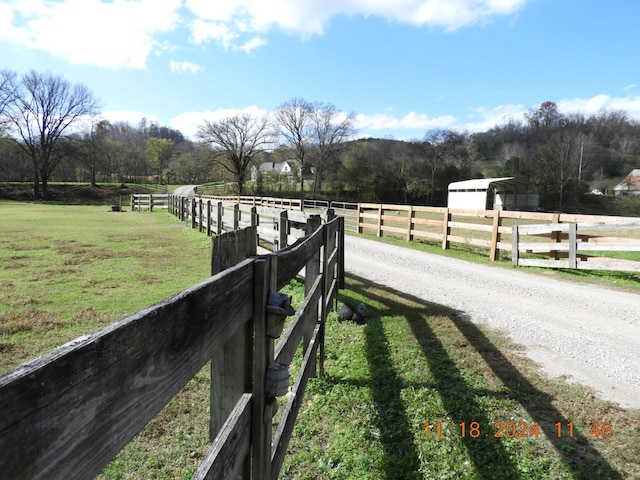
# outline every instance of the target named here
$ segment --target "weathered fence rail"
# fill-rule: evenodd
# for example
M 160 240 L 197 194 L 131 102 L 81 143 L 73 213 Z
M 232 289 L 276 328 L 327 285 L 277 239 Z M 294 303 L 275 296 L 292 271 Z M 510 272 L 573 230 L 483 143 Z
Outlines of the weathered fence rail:
M 152 211 L 156 208 L 168 208 L 169 196 L 168 194 L 132 194 L 130 197 L 130 207 L 132 211 L 141 211 L 145 210 Z
M 528 225 L 538 225 L 543 222 L 553 225 L 560 225 L 550 233 L 553 243 L 551 250 L 568 251 L 568 244 L 561 245 L 562 231 L 568 232 L 571 224 L 582 223 L 584 228 L 598 224 L 599 236 L 597 231 L 585 232 L 583 236 L 590 232 L 589 245 L 583 239 L 578 248 L 584 250 L 591 249 L 595 253 L 582 263 L 581 268 L 603 268 L 613 266 L 617 269 L 624 269 L 625 265 L 636 271 L 633 263 L 612 260 L 603 253 L 607 251 L 640 251 L 637 247 L 640 236 L 640 219 L 632 217 L 622 217 L 532 212 L 481 210 L 457 210 L 440 207 L 427 207 L 404 205 L 358 204 L 357 219 L 359 233 L 370 233 L 378 236 L 391 235 L 408 240 L 423 239 L 439 243 L 443 249 L 448 249 L 452 243 L 470 245 L 486 248 L 491 260 L 498 260 L 501 251 L 511 252 L 512 257 L 518 257 L 518 251 L 527 251 L 514 240 L 514 227 L 518 227 L 521 236 L 529 232 Z M 617 237 L 608 242 L 612 237 L 610 232 L 606 232 L 609 227 L 618 232 Z M 542 262 L 536 266 L 553 266 L 560 267 L 560 263 L 553 264 Z M 595 251 L 599 251 L 604 259 L 599 265 Z M 518 265 L 534 265 L 520 259 Z M 623 224 L 627 225 L 621 235 L 622 229 L 617 227 Z M 538 227 L 534 226 L 532 232 Z
M 256 226 L 260 244 L 273 251 L 286 247 L 305 235 L 305 227 L 310 217 L 319 214 L 325 222 L 335 217 L 330 209 L 320 212 L 305 212 L 297 209 L 279 208 L 272 206 L 255 205 L 251 203 L 237 203 L 229 202 L 229 197 L 224 201 L 203 196 L 194 197 L 171 195 L 169 199 L 169 211 L 181 220 L 191 224 L 191 228 L 197 228 L 202 232 L 219 234 L 226 231 L 231 231 L 250 226 Z M 237 202 L 237 196 L 230 199 Z M 287 202 L 280 202 L 281 206 Z
M 531 225 L 513 225 L 512 230 L 512 261 L 517 266 L 533 266 L 551 268 L 589 269 L 597 270 L 640 271 L 640 262 L 612 257 L 612 252 L 640 252 L 640 238 L 617 237 L 613 235 L 619 232 L 631 231 L 640 231 L 640 220 L 633 222 L 620 222 L 616 223 L 602 222 Z M 536 255 L 539 258 L 522 258 L 521 253 Z M 536 241 L 522 241 L 525 236 Z M 548 257 L 543 260 L 540 256 Z
M 79 338 L 0 377 L 0 479 L 89 479 L 99 473 L 132 438 L 210 361 L 212 370 L 211 448 L 194 479 L 226 479 L 241 474 L 243 478 L 268 479 L 277 477 L 308 377 L 313 373 L 317 352 L 322 356 L 326 315 L 341 282 L 340 263 L 343 223 L 339 217 L 323 225 L 316 217 L 309 222 L 310 233 L 289 247 L 272 254 L 249 258 L 221 271 L 202 283 L 95 332 Z M 275 363 L 288 363 L 301 340 L 304 346 L 304 361 L 275 437 L 271 433 L 273 395 L 266 380 L 269 367 Z M 306 299 L 276 345 L 283 318 L 268 311 L 267 305 L 269 293 L 279 290 L 304 267 Z M 256 244 L 222 259 L 211 268 L 221 269 L 252 252 Z M 244 234 L 248 245 L 256 238 L 255 227 Z

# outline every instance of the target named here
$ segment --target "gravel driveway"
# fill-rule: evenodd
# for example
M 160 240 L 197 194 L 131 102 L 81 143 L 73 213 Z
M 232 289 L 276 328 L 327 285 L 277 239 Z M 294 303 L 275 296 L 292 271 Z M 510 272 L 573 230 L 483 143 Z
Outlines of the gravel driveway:
M 345 266 L 347 271 L 430 302 L 448 306 L 462 312 L 474 322 L 506 332 L 514 342 L 524 346 L 529 357 L 539 363 L 550 376 L 566 375 L 572 381 L 595 388 L 599 397 L 613 401 L 624 407 L 640 408 L 640 295 L 589 285 L 564 281 L 518 270 L 477 264 L 385 244 L 353 236 L 345 236 Z

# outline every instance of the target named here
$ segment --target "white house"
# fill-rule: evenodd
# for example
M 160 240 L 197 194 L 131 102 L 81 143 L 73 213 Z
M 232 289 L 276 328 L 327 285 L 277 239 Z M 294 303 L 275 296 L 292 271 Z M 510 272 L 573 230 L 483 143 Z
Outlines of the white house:
M 480 210 L 524 210 L 529 211 L 538 209 L 540 195 L 531 188 L 527 182 L 510 177 L 501 178 L 474 179 L 451 183 L 448 187 L 448 208 L 457 209 Z
M 295 164 L 293 161 L 285 161 L 280 163 L 274 162 L 265 162 L 261 164 L 257 168 L 255 165 L 251 167 L 251 181 L 256 181 L 259 174 L 264 175 L 272 174 L 277 175 L 283 175 L 290 177 L 293 175 Z
M 640 196 L 640 169 L 634 169 L 625 177 L 623 181 L 614 186 L 613 190 L 615 195 L 627 195 Z

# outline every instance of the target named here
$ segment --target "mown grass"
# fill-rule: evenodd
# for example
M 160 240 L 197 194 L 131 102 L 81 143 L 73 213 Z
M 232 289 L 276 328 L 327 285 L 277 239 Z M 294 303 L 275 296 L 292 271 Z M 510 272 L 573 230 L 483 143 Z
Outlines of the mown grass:
M 340 296 L 342 301 L 364 302 L 368 309 L 366 326 L 338 321 L 335 313 L 327 324 L 325 377 L 311 381 L 282 472 L 282 478 L 293 479 L 460 479 L 543 479 L 596 478 L 601 479 L 640 478 L 640 411 L 626 411 L 610 403 L 596 399 L 590 390 L 549 379 L 511 343 L 498 333 L 487 331 L 467 321 L 465 314 L 394 291 L 358 277 L 349 277 L 347 287 Z M 611 422 L 613 434 L 607 438 L 597 438 L 588 432 L 595 422 Z M 508 422 L 515 422 L 516 434 L 512 439 L 504 430 Z M 480 429 L 476 439 L 470 435 L 471 422 L 478 422 Z M 429 438 L 423 425 L 428 422 L 431 426 Z M 573 424 L 573 437 L 569 437 L 568 423 Z M 502 438 L 496 438 L 499 427 L 502 423 Z M 562 432 L 558 438 L 558 421 Z M 535 434 L 534 421 L 540 433 Z M 466 435 L 462 436 L 462 422 Z
M 518 349 L 498 333 L 485 330 L 467 321 L 463 313 L 383 288 L 361 278 L 350 277 L 339 301 L 365 302 L 369 314 L 366 326 L 340 321 L 334 312 L 327 322 L 325 376 L 310 381 L 281 476 L 288 479 L 387 479 L 438 478 L 499 479 L 640 478 L 640 413 L 598 400 L 590 390 L 546 378 Z M 25 360 L 197 283 L 209 274 L 209 241 L 206 236 L 182 226 L 166 212 L 110 214 L 105 207 L 73 207 L 1 202 L 0 207 L 0 259 L 5 267 L 0 272 L 0 371 L 7 371 Z M 103 471 L 99 479 L 150 478 L 190 478 L 208 449 L 209 372 L 205 367 Z M 538 422 L 540 433 L 526 438 L 495 438 L 496 422 Z M 612 436 L 596 438 L 587 430 L 595 422 L 611 422 Z M 479 422 L 481 434 L 477 439 L 468 435 L 471 422 Z M 294 283 L 286 290 L 300 298 L 303 287 Z M 574 425 L 574 437 L 568 437 L 568 422 Z M 463 439 L 459 425 L 464 422 L 468 433 Z M 556 423 L 561 422 L 563 436 L 558 439 Z M 433 425 L 427 439 L 423 423 Z
M 2 228 L 0 239 L 0 261 L 3 267 L 0 271 L 0 372 L 4 372 L 35 356 L 42 354 L 78 336 L 89 332 L 178 292 L 207 278 L 210 270 L 210 239 L 177 223 L 168 213 L 111 213 L 105 206 L 67 206 L 10 202 L 0 202 L 0 224 Z

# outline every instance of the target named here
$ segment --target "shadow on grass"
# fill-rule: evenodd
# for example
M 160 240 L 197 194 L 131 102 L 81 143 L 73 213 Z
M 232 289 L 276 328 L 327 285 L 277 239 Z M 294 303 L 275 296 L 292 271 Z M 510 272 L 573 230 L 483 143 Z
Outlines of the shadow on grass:
M 482 395 L 505 396 L 501 393 L 475 389 L 469 386 L 424 316 L 444 316 L 450 320 L 508 389 L 509 398 L 518 402 L 539 425 L 540 429 L 547 437 L 574 478 L 622 479 L 621 475 L 591 446 L 585 437 L 574 429 L 574 438 L 567 438 L 569 421 L 553 404 L 553 397 L 535 387 L 465 315 L 459 312 L 389 288 L 354 275 L 349 275 L 348 288 L 359 295 L 382 305 L 395 315 L 404 315 L 435 377 L 435 387 L 448 414 L 455 424 L 478 422 L 486 432 L 493 424 L 477 400 Z M 390 351 L 380 318 L 372 316 L 365 327 L 366 351 L 372 378 L 372 385 L 375 407 L 378 413 L 381 438 L 387 457 L 387 478 L 410 478 L 405 475 L 418 471 L 420 464 L 413 442 L 414 425 L 410 425 L 400 399 L 403 383 L 396 373 L 390 357 Z M 520 474 L 512 456 L 502 442 L 492 436 L 473 438 L 467 434 L 462 440 L 475 467 L 479 478 L 494 479 L 508 479 L 527 478 Z M 420 306 L 420 310 L 375 294 L 374 289 L 382 290 Z M 563 437 L 558 437 L 557 422 L 562 424 Z M 503 419 L 504 422 L 518 419 Z

